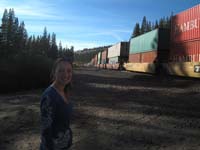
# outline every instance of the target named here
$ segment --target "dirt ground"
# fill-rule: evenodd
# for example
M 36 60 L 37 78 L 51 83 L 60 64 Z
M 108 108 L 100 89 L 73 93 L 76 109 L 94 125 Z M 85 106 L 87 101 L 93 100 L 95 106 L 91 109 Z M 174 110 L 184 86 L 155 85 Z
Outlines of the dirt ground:
M 177 77 L 157 77 L 153 75 L 121 71 L 99 70 L 92 68 L 79 68 L 74 70 L 73 85 L 73 90 L 71 98 L 74 104 L 74 114 L 72 122 L 72 128 L 74 136 L 73 145 L 70 150 L 200 150 L 200 80 L 194 79 L 189 79 Z M 39 109 L 40 96 L 43 89 L 0 95 L 0 150 L 35 150 L 39 149 L 40 138 Z

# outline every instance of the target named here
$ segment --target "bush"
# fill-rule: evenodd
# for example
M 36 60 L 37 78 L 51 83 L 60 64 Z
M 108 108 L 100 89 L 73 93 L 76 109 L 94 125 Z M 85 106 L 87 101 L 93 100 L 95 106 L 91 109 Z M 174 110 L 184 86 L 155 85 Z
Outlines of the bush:
M 53 60 L 43 56 L 37 56 L 22 55 L 11 58 L 10 58 L 6 60 L 1 60 L 0 65 L 0 80 L 1 88 L 0 92 L 3 93 L 11 92 L 16 91 L 25 90 L 43 87 L 47 86 L 50 82 L 50 73 L 53 61 Z

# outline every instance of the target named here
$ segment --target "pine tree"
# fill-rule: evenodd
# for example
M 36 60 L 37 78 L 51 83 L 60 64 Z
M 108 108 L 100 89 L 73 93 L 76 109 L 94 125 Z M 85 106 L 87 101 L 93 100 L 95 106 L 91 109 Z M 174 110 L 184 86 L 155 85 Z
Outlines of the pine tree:
M 5 9 L 3 14 L 2 21 L 2 26 L 1 24 L 2 32 L 2 41 L 4 44 L 7 43 L 7 38 L 8 24 L 8 13 L 7 9 Z
M 140 27 L 139 23 L 136 23 L 133 33 L 131 37 L 132 38 L 137 36 L 140 35 Z
M 156 20 L 154 29 L 155 29 L 159 28 L 158 21 Z
M 19 41 L 20 39 L 19 47 L 19 51 L 18 49 L 19 53 L 23 52 L 21 53 L 26 53 L 25 46 L 26 48 L 26 44 L 28 37 L 27 31 L 26 31 L 24 22 L 22 21 L 19 26 Z
M 70 51 L 70 57 L 73 63 L 74 60 L 74 48 L 75 47 L 71 46 Z
M 146 16 L 144 16 L 142 21 L 141 30 L 141 34 L 148 32 L 147 31 L 147 23 Z
M 51 39 L 50 44 L 51 42 L 49 52 L 48 51 L 48 56 L 49 58 L 56 59 L 58 56 L 58 48 L 56 42 L 56 35 L 57 34 L 53 33 Z
M 147 32 L 148 32 L 152 30 L 152 26 L 150 20 L 147 24 Z
M 162 17 L 159 21 L 159 28 L 164 28 L 165 23 L 163 18 Z
M 60 40 L 59 45 L 59 51 L 60 51 L 64 50 L 62 48 L 62 44 Z
M 48 54 L 48 52 L 50 48 L 50 39 L 49 38 L 51 37 L 48 37 L 47 29 L 45 26 L 43 33 L 43 35 L 41 39 L 41 45 L 42 55 L 47 56 Z

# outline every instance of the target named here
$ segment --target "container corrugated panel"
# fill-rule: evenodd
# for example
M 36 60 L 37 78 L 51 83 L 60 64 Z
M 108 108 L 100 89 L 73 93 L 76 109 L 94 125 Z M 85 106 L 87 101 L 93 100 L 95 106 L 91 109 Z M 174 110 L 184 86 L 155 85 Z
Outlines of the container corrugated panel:
M 141 53 L 138 53 L 134 54 L 130 54 L 129 57 L 129 62 L 133 62 L 138 63 L 141 61 Z
M 97 53 L 94 57 L 94 64 L 97 65 L 98 61 L 98 57 Z
M 128 42 L 120 42 L 116 44 L 109 48 L 108 49 L 108 58 L 109 58 L 120 56 L 124 56 L 122 57 L 126 56 L 127 58 L 129 50 L 128 49 L 129 45 Z
M 174 42 L 181 42 L 190 40 L 199 39 L 200 37 L 200 4 L 199 4 L 178 14 L 174 16 L 173 15 L 171 30 L 171 41 Z
M 101 64 L 101 60 L 102 52 L 99 52 L 98 55 L 98 64 Z
M 200 60 L 200 40 L 195 41 L 185 42 L 174 44 L 171 46 L 170 55 L 170 61 L 179 62 L 199 62 Z
M 141 62 L 144 63 L 152 63 L 156 60 L 157 56 L 157 51 L 155 50 L 156 51 L 144 52 L 146 53 L 141 53 Z
M 157 29 L 155 30 L 154 30 L 139 36 L 131 39 L 130 43 L 130 47 L 129 54 L 139 53 L 144 52 L 155 50 L 157 50 L 158 46 L 158 29 Z
M 119 57 L 111 57 L 113 58 L 109 58 L 109 64 L 114 64 L 118 63 L 119 59 Z
M 156 51 L 151 51 L 142 53 L 132 54 L 129 55 L 129 63 L 132 63 L 130 62 L 135 63 L 144 63 L 148 62 L 149 63 L 153 63 L 157 57 L 157 51 L 155 50 Z
M 121 47 L 121 43 L 122 42 L 118 43 L 108 48 L 108 58 L 119 56 L 120 56 Z
M 107 60 L 108 56 L 107 58 L 108 50 L 109 49 L 105 49 L 102 53 L 102 63 L 105 64 L 106 64 L 108 59 Z
M 170 32 L 169 29 L 164 29 L 160 28 L 146 33 L 137 37 L 131 39 L 130 43 L 130 47 L 129 54 L 140 53 L 156 50 L 163 51 L 169 51 L 170 36 Z
M 91 59 L 91 64 L 94 65 L 94 58 Z

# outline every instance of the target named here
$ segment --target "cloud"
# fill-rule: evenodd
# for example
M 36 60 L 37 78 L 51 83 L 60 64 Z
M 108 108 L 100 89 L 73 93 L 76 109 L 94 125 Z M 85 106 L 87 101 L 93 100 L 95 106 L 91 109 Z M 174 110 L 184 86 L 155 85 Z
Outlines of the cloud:
M 104 45 L 111 45 L 109 42 L 114 41 L 118 42 L 123 40 L 121 34 L 130 32 L 127 30 L 122 30 L 123 26 L 120 22 L 124 22 L 118 14 L 113 13 L 108 10 L 103 9 L 95 7 L 91 9 L 97 12 L 93 15 L 78 9 L 66 9 L 66 7 L 60 7 L 61 5 L 60 0 L 57 2 L 49 0 L 49 1 L 45 0 L 41 1 L 42 0 L 16 0 L 18 1 L 10 0 L 12 1 L 4 0 L 0 0 L 1 5 L 0 6 L 0 13 L 3 14 L 4 9 L 14 8 L 16 15 L 19 19 L 24 21 L 29 35 L 42 35 L 43 33 L 44 27 L 47 27 L 48 34 L 53 32 L 56 33 L 57 39 L 57 44 L 61 39 L 63 45 L 74 46 L 76 50 L 85 48 L 89 48 L 96 47 Z M 112 18 L 115 20 L 119 19 L 118 24 L 120 25 L 115 24 L 117 29 L 107 29 L 113 22 Z M 110 41 L 108 42 L 101 42 L 98 40 L 105 41 Z M 64 0 L 62 1 L 66 6 L 66 2 Z M 106 18 L 109 16 L 111 18 Z
M 43 2 L 39 0 L 29 1 L 21 1 L 23 0 L 15 1 L 9 1 L 1 0 L 0 3 L 1 3 L 0 7 L 0 11 L 1 15 L 3 13 L 5 8 L 7 9 L 14 8 L 14 9 L 17 14 L 17 16 L 30 18 L 36 18 L 34 19 L 43 18 L 60 19 L 57 15 L 51 12 L 55 12 L 53 11 L 54 5 L 52 4 Z M 43 9 L 44 8 L 46 9 Z

